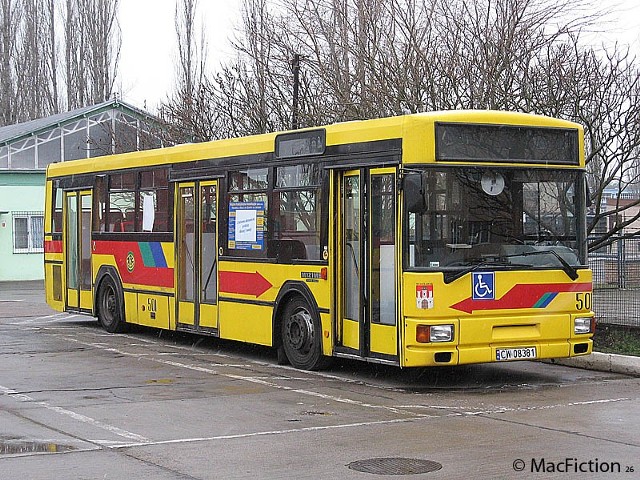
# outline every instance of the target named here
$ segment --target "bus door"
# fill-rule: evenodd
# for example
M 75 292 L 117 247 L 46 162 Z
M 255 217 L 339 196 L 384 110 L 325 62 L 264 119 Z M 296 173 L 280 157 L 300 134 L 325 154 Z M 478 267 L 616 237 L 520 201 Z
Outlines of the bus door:
M 91 191 L 80 191 L 78 192 L 65 192 L 65 250 L 67 309 L 74 310 L 92 312 L 93 302 L 91 252 L 91 227 L 92 195 Z
M 217 204 L 217 181 L 203 181 L 178 184 L 176 229 L 177 273 L 176 291 L 177 295 L 177 327 L 189 330 L 218 330 L 218 309 L 217 305 L 218 285 Z
M 338 208 L 340 219 L 337 226 L 338 266 L 337 298 L 338 314 L 337 343 L 345 353 L 352 353 L 367 358 L 398 362 L 398 315 L 397 308 L 398 262 L 396 182 L 395 168 L 349 170 L 339 175 L 339 186 L 340 196 Z

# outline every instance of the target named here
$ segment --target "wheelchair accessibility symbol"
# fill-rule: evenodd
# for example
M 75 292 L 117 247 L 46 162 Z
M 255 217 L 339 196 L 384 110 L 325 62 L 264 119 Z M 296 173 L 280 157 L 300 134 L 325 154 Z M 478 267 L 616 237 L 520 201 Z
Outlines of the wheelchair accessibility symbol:
M 495 281 L 494 272 L 472 272 L 472 300 L 495 300 Z

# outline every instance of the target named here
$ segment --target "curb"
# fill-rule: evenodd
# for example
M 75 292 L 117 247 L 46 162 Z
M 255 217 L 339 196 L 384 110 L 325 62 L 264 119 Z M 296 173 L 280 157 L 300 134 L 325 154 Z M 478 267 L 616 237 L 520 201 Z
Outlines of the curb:
M 624 374 L 634 376 L 640 376 L 640 357 L 596 352 L 589 355 L 569 358 L 553 359 L 546 361 L 549 363 L 578 368 L 607 372 Z

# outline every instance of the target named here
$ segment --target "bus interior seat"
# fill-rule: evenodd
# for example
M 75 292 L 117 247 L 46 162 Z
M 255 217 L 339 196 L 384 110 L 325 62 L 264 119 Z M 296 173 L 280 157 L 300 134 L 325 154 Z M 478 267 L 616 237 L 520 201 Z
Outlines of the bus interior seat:
M 120 232 L 124 231 L 123 228 L 124 216 L 122 212 L 118 210 L 114 211 L 113 210 L 109 212 L 109 221 L 110 219 L 109 228 L 109 232 Z
M 270 240 L 267 244 L 267 255 L 270 257 L 275 257 L 280 261 L 286 262 L 299 259 L 307 259 L 307 253 L 304 243 L 298 240 L 284 239 L 282 240 Z

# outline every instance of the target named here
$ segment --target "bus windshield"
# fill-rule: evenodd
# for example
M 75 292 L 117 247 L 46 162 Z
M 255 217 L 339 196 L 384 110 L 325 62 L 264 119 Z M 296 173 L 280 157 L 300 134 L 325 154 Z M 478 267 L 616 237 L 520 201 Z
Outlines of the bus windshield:
M 475 268 L 508 269 L 520 269 L 553 268 L 565 270 L 569 276 L 574 276 L 576 267 L 585 263 L 585 254 L 582 250 L 582 224 L 579 213 L 584 201 L 577 193 L 582 191 L 581 172 L 561 170 L 450 167 L 446 168 L 426 168 L 420 172 L 420 189 L 405 189 L 405 196 L 422 195 L 424 199 L 405 198 L 405 205 L 420 205 L 420 208 L 410 207 L 405 215 L 408 234 L 406 264 L 409 268 L 444 271 L 455 278 Z

